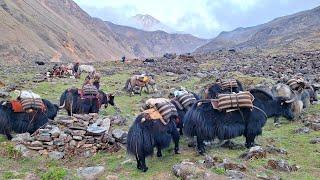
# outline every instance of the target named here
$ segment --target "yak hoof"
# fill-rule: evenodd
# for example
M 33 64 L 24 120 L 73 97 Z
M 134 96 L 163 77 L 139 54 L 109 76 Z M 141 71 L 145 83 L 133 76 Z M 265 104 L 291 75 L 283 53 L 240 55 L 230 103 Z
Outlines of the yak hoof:
M 174 152 L 175 150 L 175 154 L 181 154 L 179 150 L 180 149 L 175 149 Z
M 157 152 L 157 157 L 162 157 L 162 153 L 161 152 Z
M 205 155 L 205 150 L 203 149 L 198 149 L 198 153 L 203 156 Z
M 143 172 L 147 172 L 148 171 L 148 167 L 145 167 L 140 170 Z

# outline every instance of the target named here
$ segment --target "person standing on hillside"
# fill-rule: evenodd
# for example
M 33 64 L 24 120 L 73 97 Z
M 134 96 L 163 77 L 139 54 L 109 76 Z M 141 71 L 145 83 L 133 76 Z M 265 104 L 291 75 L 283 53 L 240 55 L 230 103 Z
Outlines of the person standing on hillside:
M 125 63 L 126 57 L 124 55 L 121 60 L 122 63 Z
M 80 78 L 79 65 L 80 65 L 79 62 L 76 62 L 76 63 L 73 68 L 73 73 L 75 77 L 76 78 Z

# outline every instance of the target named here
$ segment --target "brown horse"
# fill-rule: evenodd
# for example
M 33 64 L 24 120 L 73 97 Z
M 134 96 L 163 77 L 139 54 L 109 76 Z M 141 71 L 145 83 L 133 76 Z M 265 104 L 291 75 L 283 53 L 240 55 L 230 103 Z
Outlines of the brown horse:
M 155 90 L 155 88 L 154 87 L 156 83 L 153 77 L 148 75 L 133 75 L 133 76 L 129 78 L 126 82 L 124 89 L 128 91 L 129 93 L 134 94 L 134 89 L 137 87 L 139 87 L 140 91 L 139 93 L 140 95 L 141 96 L 143 88 L 145 87 L 147 89 L 147 93 L 150 93 L 149 88 L 149 84 L 152 88 L 154 92 Z

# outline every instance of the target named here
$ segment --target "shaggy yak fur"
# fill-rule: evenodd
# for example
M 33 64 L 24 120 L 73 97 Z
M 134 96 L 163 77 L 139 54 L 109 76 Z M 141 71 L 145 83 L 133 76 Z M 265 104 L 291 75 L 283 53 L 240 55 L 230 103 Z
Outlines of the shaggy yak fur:
M 28 132 L 31 134 L 33 133 L 48 122 L 50 120 L 48 119 L 53 120 L 56 116 L 59 109 L 60 108 L 56 105 L 52 104 L 50 101 L 43 99 L 43 102 L 46 107 L 45 111 L 40 110 L 29 113 L 23 112 L 19 113 L 13 112 L 11 103 L 9 102 L 0 102 L 0 133 L 6 135 L 6 136 L 9 140 L 12 139 L 11 132 L 13 131 L 17 133 L 23 133 Z
M 179 131 L 180 135 L 183 135 L 183 126 L 184 122 L 183 121 L 184 117 L 187 112 L 192 106 L 192 103 L 189 108 L 185 108 L 181 109 L 179 108 L 175 101 L 171 101 L 171 102 L 176 108 L 179 116 L 176 121 L 177 128 L 179 128 Z M 196 94 L 192 92 L 189 92 L 193 94 L 196 99 L 196 100 L 200 100 L 200 97 Z
M 107 108 L 108 104 L 114 106 L 114 96 L 111 94 L 106 95 L 103 91 L 99 90 L 99 94 L 97 99 L 97 97 L 87 98 L 82 98 L 79 93 L 77 88 L 72 89 L 65 90 L 65 92 L 61 95 L 60 100 L 60 106 L 65 108 L 67 111 L 69 116 L 73 114 L 81 114 L 98 113 L 100 109 L 101 105 L 105 105 L 105 108 Z
M 175 122 L 175 117 L 171 117 L 169 122 L 166 126 L 159 120 L 148 120 L 141 122 L 145 115 L 139 115 L 136 119 L 133 124 L 130 128 L 128 133 L 127 142 L 127 149 L 128 153 L 134 155 L 136 159 L 137 163 L 137 168 L 144 172 L 146 172 L 148 169 L 145 162 L 145 158 L 149 156 L 153 155 L 154 147 L 158 148 L 157 149 L 157 156 L 160 157 L 162 156 L 161 150 L 166 148 L 170 145 L 171 139 L 173 139 L 175 146 L 174 150 L 176 154 L 179 154 L 179 141 L 180 137 Z
M 218 94 L 224 94 L 228 93 L 228 94 L 232 92 L 239 93 L 240 91 L 244 91 L 244 89 L 242 83 L 238 80 L 236 80 L 238 85 L 238 87 L 234 87 L 230 89 L 222 89 L 221 85 L 217 83 L 212 84 L 204 91 L 207 91 L 206 95 L 201 99 L 216 99 L 218 96 Z
M 199 154 L 204 154 L 205 150 L 203 141 L 207 140 L 209 141 L 217 138 L 220 140 L 228 140 L 242 135 L 246 137 L 246 147 L 248 148 L 254 146 L 255 137 L 262 134 L 262 128 L 265 124 L 268 116 L 283 115 L 289 118 L 293 117 L 290 104 L 285 103 L 286 98 L 280 98 L 275 99 L 269 94 L 263 91 L 255 92 L 253 90 L 255 97 L 254 103 L 255 107 L 252 110 L 248 108 L 243 108 L 239 111 L 235 111 L 227 113 L 214 109 L 213 108 L 210 101 L 202 100 L 192 106 L 185 116 L 184 121 L 184 131 L 187 136 L 192 137 L 197 136 L 197 146 Z

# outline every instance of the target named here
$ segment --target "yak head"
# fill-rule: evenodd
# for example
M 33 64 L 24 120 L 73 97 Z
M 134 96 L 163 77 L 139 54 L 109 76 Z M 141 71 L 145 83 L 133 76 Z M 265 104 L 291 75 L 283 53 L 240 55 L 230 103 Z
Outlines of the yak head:
M 216 99 L 218 96 L 218 94 L 222 93 L 222 89 L 220 85 L 216 83 L 211 85 L 206 89 L 206 99 Z
M 108 105 L 109 104 L 113 106 L 115 105 L 114 98 L 115 96 L 111 93 L 112 94 L 107 94 L 101 91 L 99 91 L 100 95 L 101 104 L 104 104 L 106 109 Z
M 276 112 L 275 114 L 280 116 L 284 116 L 286 118 L 291 120 L 295 117 L 293 109 L 293 103 L 297 100 L 294 98 L 290 98 L 292 99 L 285 97 L 275 97 L 276 102 L 278 107 L 273 107 L 276 108 Z

